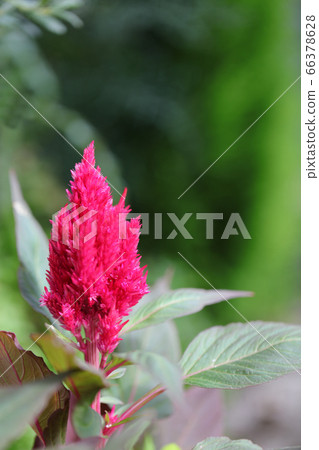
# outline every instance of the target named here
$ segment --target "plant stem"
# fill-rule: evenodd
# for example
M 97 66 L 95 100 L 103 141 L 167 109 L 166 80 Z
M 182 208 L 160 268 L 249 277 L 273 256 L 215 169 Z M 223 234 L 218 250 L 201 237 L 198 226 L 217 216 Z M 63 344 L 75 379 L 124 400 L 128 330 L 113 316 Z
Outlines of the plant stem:
M 127 361 L 125 360 L 123 361 L 112 367 L 112 368 L 105 372 L 105 376 L 107 377 L 108 376 L 114 371 L 124 365 Z
M 95 368 L 99 369 L 100 365 L 99 351 L 95 340 L 94 331 L 93 329 L 88 337 L 86 346 L 85 359 L 88 363 L 93 365 Z M 91 406 L 94 410 L 100 414 L 101 413 L 100 400 L 100 393 L 98 393 L 95 398 Z
M 76 442 L 79 440 L 77 435 L 73 427 L 72 420 L 72 416 L 75 404 L 76 404 L 77 399 L 75 395 L 70 391 L 69 409 L 66 433 L 65 443 L 68 444 Z
M 42 429 L 38 420 L 36 420 L 35 425 L 39 433 L 39 435 L 38 435 L 40 440 L 45 447 L 45 442 Z
M 102 354 L 101 356 L 100 369 L 103 370 L 105 369 L 107 357 L 107 354 Z
M 159 385 L 158 385 L 150 391 L 135 402 L 120 416 L 119 421 L 125 420 L 126 419 L 130 417 L 134 414 L 146 404 L 159 395 L 165 391 L 165 388 Z

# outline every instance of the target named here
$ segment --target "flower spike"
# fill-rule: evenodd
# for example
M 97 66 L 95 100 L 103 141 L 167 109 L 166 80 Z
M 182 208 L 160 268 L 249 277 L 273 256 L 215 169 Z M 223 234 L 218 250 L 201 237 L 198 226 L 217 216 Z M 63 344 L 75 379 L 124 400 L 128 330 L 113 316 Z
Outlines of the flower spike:
M 62 326 L 75 336 L 88 361 L 98 365 L 98 358 L 92 354 L 97 350 L 103 354 L 111 353 L 118 344 L 120 331 L 124 325 L 123 318 L 128 315 L 131 309 L 148 291 L 144 269 L 140 267 L 140 257 L 137 250 L 141 225 L 139 219 L 125 220 L 130 209 L 125 206 L 126 188 L 117 206 L 113 204 L 110 188 L 99 167 L 95 168 L 94 142 L 85 149 L 82 161 L 76 164 L 75 169 L 71 171 L 72 177 L 70 188 L 67 192 L 70 204 L 59 211 L 52 224 L 52 233 L 49 245 L 49 270 L 47 274 L 49 288 L 45 290 L 40 302 L 47 306 L 54 318 L 58 319 Z

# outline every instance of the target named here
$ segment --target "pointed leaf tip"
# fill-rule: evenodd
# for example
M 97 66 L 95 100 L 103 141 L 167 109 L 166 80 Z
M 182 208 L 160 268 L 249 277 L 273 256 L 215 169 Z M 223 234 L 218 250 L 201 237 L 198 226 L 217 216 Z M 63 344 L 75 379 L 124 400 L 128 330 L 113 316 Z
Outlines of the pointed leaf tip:
M 295 325 L 257 321 L 248 323 L 235 323 L 224 326 L 213 327 L 202 332 L 190 343 L 181 360 L 181 364 L 184 374 L 185 383 L 201 387 L 227 389 L 236 389 L 263 383 L 293 371 L 298 371 L 300 367 L 300 327 Z

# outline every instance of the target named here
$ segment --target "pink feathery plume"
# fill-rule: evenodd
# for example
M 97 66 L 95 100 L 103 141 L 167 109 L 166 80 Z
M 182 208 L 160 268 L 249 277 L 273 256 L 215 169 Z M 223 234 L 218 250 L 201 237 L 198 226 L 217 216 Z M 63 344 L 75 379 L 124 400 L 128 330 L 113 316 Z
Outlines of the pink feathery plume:
M 148 291 L 146 279 L 145 267 L 140 267 L 140 257 L 137 250 L 141 225 L 139 219 L 125 220 L 130 208 L 124 206 L 126 190 L 117 205 L 113 205 L 110 188 L 99 167 L 95 168 L 94 141 L 84 151 L 83 159 L 71 172 L 73 179 L 70 184 L 71 188 L 67 192 L 70 203 L 58 212 L 52 224 L 52 234 L 49 243 L 49 269 L 47 276 L 50 290 L 46 289 L 41 299 L 41 303 L 47 306 L 54 318 L 58 319 L 62 326 L 75 336 L 86 355 L 87 360 L 98 366 L 99 357 L 95 349 L 104 354 L 113 352 L 119 341 L 119 333 L 125 323 L 122 318 L 127 316 L 132 308 Z

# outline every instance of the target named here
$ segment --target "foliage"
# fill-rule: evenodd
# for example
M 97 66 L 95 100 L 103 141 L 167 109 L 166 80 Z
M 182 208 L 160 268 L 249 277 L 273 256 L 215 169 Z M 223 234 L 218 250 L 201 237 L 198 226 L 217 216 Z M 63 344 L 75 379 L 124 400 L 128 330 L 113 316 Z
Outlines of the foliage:
M 172 318 L 193 313 L 218 300 L 215 292 L 193 289 L 168 290 L 169 281 L 164 278 L 134 308 L 130 315 L 128 324 L 122 331 L 122 341 L 117 351 L 109 355 L 105 370 L 98 369 L 83 360 L 82 353 L 73 340 L 61 334 L 54 319 L 48 330 L 41 335 L 33 335 L 34 342 L 43 352 L 50 367 L 57 375 L 53 375 L 42 358 L 35 356 L 30 349 L 23 350 L 12 333 L 1 331 L 0 338 L 4 351 L 0 354 L 1 376 L 1 415 L 10 409 L 20 425 L 4 433 L 5 442 L 9 442 L 20 435 L 27 423 L 33 426 L 41 442 L 47 446 L 59 443 L 81 441 L 91 448 L 111 448 L 137 449 L 149 442 L 158 441 L 157 418 L 171 415 L 171 401 L 182 405 L 186 403 L 181 388 L 189 384 L 203 388 L 236 389 L 269 381 L 300 366 L 299 345 L 300 341 L 299 327 L 291 325 L 257 322 L 214 327 L 203 331 L 192 341 L 180 359 L 179 340 Z M 13 179 L 13 202 L 15 207 L 17 231 L 18 235 L 25 225 L 30 233 L 25 237 L 23 251 L 18 251 L 28 277 L 35 273 L 38 260 L 35 256 L 43 238 L 38 224 L 27 207 L 20 192 L 17 180 Z M 232 441 L 224 437 L 213 437 L 199 442 L 193 449 L 244 448 L 260 448 L 248 441 Z M 102 390 L 100 413 L 90 407 L 99 390 Z M 251 294 L 238 291 L 222 291 L 228 299 Z M 36 312 L 42 311 L 38 304 L 31 303 Z M 28 235 L 34 245 L 28 245 Z M 73 448 L 82 448 L 80 443 Z M 11 420 L 9 415 L 4 422 Z M 60 386 L 63 379 L 65 387 Z M 16 197 L 19 191 L 19 203 Z
M 0 126 L 1 166 L 18 166 L 28 200 L 40 221 L 46 224 L 64 196 L 59 182 L 65 179 L 65 168 L 74 162 L 77 152 L 94 134 L 101 150 L 99 157 L 113 184 L 120 190 L 123 185 L 118 163 L 129 185 L 135 210 L 152 212 L 157 197 L 157 210 L 173 210 L 181 217 L 186 210 L 217 210 L 226 214 L 234 209 L 246 213 L 253 240 L 247 245 L 235 239 L 228 242 L 202 240 L 201 222 L 190 223 L 191 231 L 198 239 L 190 241 L 156 241 L 146 235 L 142 242 L 143 254 L 147 255 L 152 281 L 169 263 L 177 267 L 174 285 L 204 286 L 177 257 L 177 251 L 185 248 L 194 255 L 195 266 L 204 267 L 222 284 L 256 290 L 256 301 L 240 300 L 240 309 L 249 317 L 275 318 L 289 302 L 290 315 L 295 318 L 290 302 L 298 297 L 298 217 L 296 173 L 299 166 L 297 152 L 292 152 L 289 158 L 279 149 L 295 147 L 298 137 L 292 114 L 298 93 L 291 91 L 265 118 L 264 123 L 232 149 L 232 155 L 218 171 L 209 171 L 197 186 L 176 203 L 176 197 L 294 80 L 299 69 L 297 35 L 298 3 L 268 5 L 247 0 L 241 4 L 228 0 L 221 4 L 208 0 L 191 2 L 134 0 L 114 1 L 94 0 L 75 12 L 83 3 L 76 0 L 3 0 L 0 6 L 0 71 L 16 90 L 1 78 Z M 22 302 L 16 290 L 16 261 L 7 180 L 4 175 L 0 180 L 1 253 L 1 324 L 10 324 L 26 348 L 29 344 L 28 335 L 33 329 L 38 343 L 17 362 L 18 368 L 37 360 L 45 373 L 75 371 L 64 376 L 64 406 L 76 398 L 74 384 L 81 390 L 68 431 L 90 440 L 73 448 L 88 448 L 101 423 L 90 411 L 91 396 L 100 388 L 102 407 L 108 410 L 114 405 L 116 414 L 122 414 L 160 383 L 166 389 L 141 410 L 143 417 L 127 423 L 108 439 L 107 448 L 138 446 L 146 450 L 165 444 L 165 450 L 179 450 L 176 444 L 154 440 L 152 435 L 158 424 L 148 409 L 155 410 L 155 417 L 171 417 L 172 402 L 181 402 L 178 392 L 182 383 L 224 388 L 264 382 L 299 366 L 298 327 L 269 323 L 252 323 L 269 340 L 269 346 L 245 324 L 234 324 L 211 328 L 212 324 L 233 320 L 232 311 L 221 305 L 203 307 L 223 300 L 212 291 L 197 289 L 172 290 L 166 278 L 156 285 L 133 312 L 122 334 L 123 341 L 109 362 L 109 368 L 122 364 L 105 377 L 83 362 L 70 336 L 56 324 L 41 338 L 44 322 L 53 318 L 38 302 L 45 283 L 47 239 L 32 217 L 13 176 L 14 209 L 17 231 L 17 248 L 20 260 L 19 283 L 22 294 L 29 304 Z M 60 380 L 40 382 L 41 372 L 27 373 L 37 381 L 16 388 L 1 388 L 4 408 L 0 412 L 4 425 L 1 435 L 4 443 L 11 441 L 12 448 L 26 449 L 33 437 L 30 433 L 14 442 L 27 423 L 35 428 L 35 419 L 41 420 L 61 388 Z M 49 446 L 65 440 L 67 407 L 62 414 L 56 403 L 42 437 Z M 197 448 L 259 448 L 245 440 L 232 442 L 226 437 L 205 439 L 207 435 L 196 436 Z M 23 351 L 12 333 L 2 332 L 2 338 L 10 341 L 10 352 L 18 357 Z M 18 90 L 72 145 L 62 140 L 32 107 L 23 102 Z M 219 291 L 227 298 L 249 296 L 248 292 Z M 200 347 L 196 364 L 186 357 L 198 343 Z M 218 345 L 227 341 L 239 359 L 221 346 L 217 356 Z M 169 318 L 177 318 L 183 348 L 188 347 L 183 356 L 175 322 Z M 203 388 L 192 387 L 183 392 L 186 400 L 195 388 L 206 395 Z M 9 368 L 8 359 L 2 356 L 1 374 Z M 248 346 L 237 349 L 237 332 Z M 67 25 L 77 28 L 83 21 L 84 28 L 71 30 L 62 37 Z M 209 328 L 192 341 L 195 331 L 203 330 L 203 323 Z M 35 355 L 41 353 L 48 368 L 44 368 Z M 12 397 L 12 415 L 6 414 Z M 20 420 L 14 429 L 7 425 Z M 282 28 L 282 16 L 289 26 Z M 171 231 L 164 222 L 164 233 Z M 247 272 L 252 283 L 247 286 Z M 184 419 L 192 417 L 192 409 Z M 281 221 L 272 220 L 281 214 Z
M 299 139 L 298 130 L 299 118 L 296 112 L 299 96 L 298 83 L 180 199 L 179 195 L 243 133 L 299 75 L 299 2 L 293 0 L 287 5 L 278 1 L 270 8 L 266 3 L 247 0 L 243 2 L 204 0 L 188 2 L 177 0 L 156 1 L 140 0 L 109 1 L 97 0 L 83 12 L 85 27 L 67 32 L 62 47 L 54 35 L 45 35 L 39 43 L 47 59 L 56 69 L 64 105 L 78 111 L 94 124 L 119 159 L 135 212 L 150 212 L 150 235 L 143 236 L 141 248 L 151 267 L 150 275 L 154 282 L 170 261 L 176 270 L 174 284 L 178 287 L 188 286 L 207 287 L 177 255 L 177 250 L 192 257 L 194 265 L 214 284 L 215 279 L 223 286 L 250 288 L 257 294 L 258 302 L 239 302 L 247 318 L 261 317 L 267 320 L 284 316 L 293 299 L 296 309 L 299 296 L 298 258 L 299 226 L 298 182 L 295 175 L 299 173 L 298 146 Z M 220 240 L 223 221 L 217 221 L 214 240 L 206 240 L 204 222 L 190 217 L 187 227 L 194 239 L 154 240 L 154 212 L 163 212 L 163 234 L 165 239 L 173 229 L 166 213 L 173 210 L 179 218 L 186 212 L 222 212 L 227 220 L 231 212 L 239 211 L 252 236 L 252 241 L 246 241 L 235 236 L 228 240 Z M 226 323 L 237 318 L 232 310 L 218 305 L 206 313 Z M 45 143 L 53 149 L 42 153 L 42 157 L 54 165 L 59 138 L 53 137 Z M 181 330 L 186 329 L 189 322 L 186 318 L 179 320 Z M 247 273 L 251 273 L 251 285 L 246 287 Z M 282 17 L 286 17 L 287 27 L 282 28 Z M 286 149 L 296 149 L 287 155 Z
M 186 241 L 181 239 L 156 241 L 152 236 L 143 236 L 141 247 L 151 271 L 152 283 L 170 263 L 175 268 L 174 287 L 208 287 L 177 255 L 177 250 L 193 257 L 195 266 L 214 283 L 218 279 L 219 285 L 254 290 L 257 302 L 239 301 L 241 311 L 250 319 L 257 317 L 267 320 L 295 320 L 299 292 L 298 179 L 299 163 L 297 151 L 285 152 L 277 149 L 295 149 L 298 142 L 298 119 L 295 106 L 298 102 L 298 85 L 291 90 L 178 202 L 177 196 L 236 139 L 282 92 L 299 74 L 298 28 L 299 2 L 293 0 L 287 5 L 279 1 L 270 8 L 265 3 L 248 0 L 240 3 L 229 0 L 222 3 L 212 0 L 188 2 L 173 1 L 159 2 L 143 0 L 115 1 L 93 0 L 74 10 L 75 2 L 0 1 L 0 72 L 70 143 L 65 142 L 2 78 L 0 110 L 0 165 L 5 168 L 16 167 L 29 203 L 47 232 L 48 220 L 64 199 L 62 184 L 66 178 L 66 167 L 71 166 L 78 157 L 77 152 L 94 135 L 98 144 L 100 164 L 114 186 L 121 191 L 124 176 L 130 191 L 130 201 L 136 211 L 154 212 L 154 198 L 158 198 L 156 209 L 164 212 L 163 235 L 169 235 L 172 225 L 165 215 L 165 211 L 175 211 L 179 218 L 187 211 L 222 211 L 227 219 L 231 211 L 240 211 L 253 238 L 249 243 L 234 236 L 228 241 L 219 240 L 221 224 L 216 223 L 216 240 L 204 240 L 205 226 L 202 221 L 189 220 L 190 231 L 196 239 Z M 23 343 L 29 344 L 28 336 L 32 329 L 40 330 L 42 324 L 21 301 L 13 274 L 16 266 L 15 245 L 11 231 L 13 224 L 8 202 L 8 180 L 4 174 L 0 179 L 1 253 L 1 296 L 11 300 L 3 303 L 0 321 L 3 327 L 8 321 Z M 53 34 L 18 8 L 19 3 L 50 12 L 49 16 L 61 21 L 51 10 L 57 2 L 84 22 L 81 28 L 68 27 L 68 32 L 62 35 Z M 232 309 L 216 305 L 190 321 L 186 316 L 177 321 L 184 347 L 202 327 L 237 320 Z M 251 274 L 251 284 L 246 286 L 247 272 Z M 288 25 L 282 28 L 282 16 Z
M 36 28 L 35 23 L 54 33 L 59 34 L 64 33 L 67 29 L 63 22 L 66 22 L 75 27 L 81 26 L 82 22 L 78 16 L 71 10 L 77 8 L 83 4 L 82 0 L 33 0 L 29 1 L 25 0 L 15 0 L 13 1 L 3 0 L 0 11 L 0 24 L 8 29 L 13 28 L 22 28 L 26 30 L 36 32 Z

